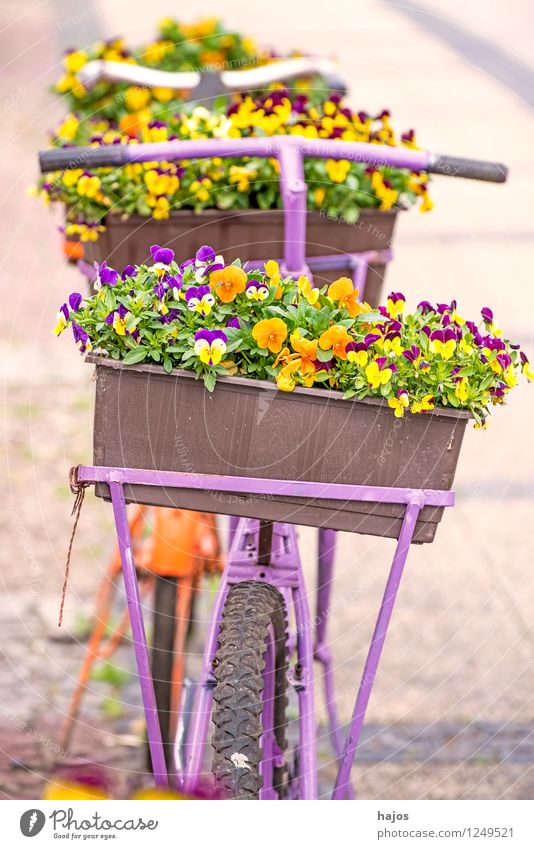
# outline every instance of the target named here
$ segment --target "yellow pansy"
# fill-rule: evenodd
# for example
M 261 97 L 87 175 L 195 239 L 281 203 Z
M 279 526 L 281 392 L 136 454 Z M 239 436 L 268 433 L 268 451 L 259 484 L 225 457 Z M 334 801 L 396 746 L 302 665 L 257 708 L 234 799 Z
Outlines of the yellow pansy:
M 413 403 L 411 408 L 413 413 L 420 413 L 430 411 L 434 409 L 434 397 L 430 394 L 426 394 L 422 399 Z
M 137 112 L 145 107 L 151 99 L 150 91 L 146 88 L 138 86 L 131 86 L 126 89 L 125 96 L 125 100 L 126 108 L 131 112 Z
M 301 296 L 305 298 L 311 305 L 315 305 L 317 303 L 319 296 L 319 288 L 313 287 L 308 277 L 301 275 L 298 279 L 298 290 Z
M 348 160 L 338 160 L 328 159 L 325 165 L 328 176 L 332 182 L 340 184 L 344 182 L 350 170 L 351 164 Z

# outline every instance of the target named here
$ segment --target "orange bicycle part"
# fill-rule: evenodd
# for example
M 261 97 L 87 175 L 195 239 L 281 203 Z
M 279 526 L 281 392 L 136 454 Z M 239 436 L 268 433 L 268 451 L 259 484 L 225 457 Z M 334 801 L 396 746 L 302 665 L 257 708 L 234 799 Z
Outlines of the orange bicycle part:
M 79 241 L 75 241 L 65 238 L 63 241 L 63 252 L 64 258 L 69 262 L 74 263 L 84 258 L 84 247 L 83 243 Z
M 194 594 L 199 585 L 203 572 L 221 571 L 222 567 L 220 548 L 215 517 L 205 514 L 162 508 L 152 509 L 153 523 L 148 524 L 149 507 L 132 505 L 129 511 L 129 524 L 135 561 L 143 579 L 140 592 L 143 598 L 155 587 L 154 578 L 170 578 L 175 586 L 175 614 L 171 679 L 169 683 L 170 703 L 167 707 L 169 733 L 173 735 L 177 724 L 185 664 L 185 647 Z M 84 658 L 61 733 L 60 743 L 65 752 L 69 746 L 75 721 L 80 711 L 82 697 L 89 681 L 94 663 L 111 657 L 120 645 L 128 627 L 128 614 L 125 610 L 117 625 L 103 642 L 109 621 L 117 578 L 121 570 L 120 553 L 116 546 L 97 593 L 94 625 L 89 638 Z M 148 537 L 142 538 L 147 529 L 151 532 Z

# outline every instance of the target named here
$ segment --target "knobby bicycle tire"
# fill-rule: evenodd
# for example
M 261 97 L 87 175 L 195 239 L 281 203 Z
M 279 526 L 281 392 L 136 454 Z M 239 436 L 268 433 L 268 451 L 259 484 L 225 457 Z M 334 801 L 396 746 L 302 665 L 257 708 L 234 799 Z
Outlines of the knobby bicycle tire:
M 238 799 L 258 799 L 263 782 L 260 770 L 262 755 L 261 747 L 265 655 L 268 638 L 273 640 L 274 678 L 273 733 L 278 747 L 282 753 L 286 751 L 287 659 L 287 622 L 284 600 L 277 588 L 257 582 L 247 581 L 237 585 L 230 590 L 223 610 L 218 647 L 213 668 L 215 680 L 213 721 L 215 728 L 212 739 L 214 752 L 213 771 L 218 787 L 226 797 Z M 280 799 L 284 795 L 287 778 L 286 767 L 273 767 L 272 784 Z

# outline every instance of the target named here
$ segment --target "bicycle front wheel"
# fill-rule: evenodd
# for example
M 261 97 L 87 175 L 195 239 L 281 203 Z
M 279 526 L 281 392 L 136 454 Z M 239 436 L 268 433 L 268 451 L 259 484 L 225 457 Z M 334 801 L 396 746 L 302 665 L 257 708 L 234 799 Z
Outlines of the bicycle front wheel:
M 287 782 L 287 772 L 284 761 L 286 745 L 287 665 L 287 620 L 284 600 L 277 588 L 257 582 L 243 582 L 230 589 L 223 611 L 218 650 L 213 665 L 215 680 L 213 722 L 215 726 L 212 743 L 214 749 L 213 772 L 218 786 L 227 797 L 239 799 L 255 799 L 264 798 L 283 798 Z

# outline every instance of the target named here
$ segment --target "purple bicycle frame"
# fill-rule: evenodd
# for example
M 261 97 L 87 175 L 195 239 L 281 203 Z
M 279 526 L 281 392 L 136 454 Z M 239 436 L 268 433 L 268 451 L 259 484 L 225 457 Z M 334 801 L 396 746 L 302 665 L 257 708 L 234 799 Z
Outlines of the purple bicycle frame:
M 337 721 L 330 728 L 340 742 L 335 744 L 338 769 L 333 795 L 334 799 L 350 798 L 350 772 L 355 756 L 365 715 L 403 570 L 419 513 L 425 505 L 445 507 L 454 505 L 454 492 L 236 477 L 89 466 L 80 466 L 77 471 L 77 481 L 88 483 L 107 483 L 110 489 L 122 564 L 138 673 L 140 682 L 155 780 L 158 786 L 167 786 L 168 780 L 149 659 L 149 654 L 139 597 L 124 495 L 124 486 L 135 484 L 241 494 L 279 495 L 309 498 L 326 498 L 343 502 L 358 501 L 407 505 L 359 688 L 349 730 L 342 746 Z M 291 796 L 301 799 L 317 799 L 316 726 L 313 687 L 313 661 L 324 650 L 324 618 L 320 621 L 317 640 L 314 645 L 313 630 L 294 526 L 281 523 L 275 523 L 270 558 L 267 565 L 259 562 L 259 520 L 241 519 L 236 528 L 212 613 L 192 720 L 187 741 L 187 754 L 184 775 L 177 775 L 177 783 L 185 792 L 193 792 L 202 780 L 205 750 L 208 737 L 213 688 L 212 661 L 217 650 L 219 626 L 223 607 L 230 586 L 244 580 L 263 581 L 279 588 L 287 601 L 292 600 L 295 618 L 297 662 L 289 677 L 298 694 L 299 710 L 299 772 L 290 785 Z M 323 610 L 323 598 L 317 608 Z M 280 754 L 272 751 L 273 759 Z
M 298 664 L 289 677 L 299 697 L 299 773 L 290 784 L 290 796 L 302 799 L 317 799 L 316 730 L 313 685 L 313 663 L 316 659 L 323 667 L 326 705 L 333 750 L 339 766 L 333 794 L 334 799 L 353 798 L 350 774 L 374 680 L 418 514 L 424 505 L 453 506 L 453 492 L 256 479 L 102 467 L 79 467 L 78 481 L 109 483 L 113 506 L 155 779 L 157 785 L 166 785 L 168 780 L 128 526 L 123 487 L 126 483 L 243 493 L 256 493 L 405 504 L 406 510 L 359 688 L 347 737 L 344 742 L 335 709 L 331 654 L 325 638 L 333 570 L 335 532 L 322 529 L 319 533 L 317 611 L 317 629 L 314 637 L 294 526 L 275 522 L 269 566 L 259 564 L 259 520 L 244 519 L 232 521 L 230 551 L 211 617 L 193 715 L 186 742 L 185 770 L 176 776 L 177 784 L 191 793 L 201 780 L 211 712 L 213 686 L 212 661 L 217 649 L 219 622 L 230 585 L 246 580 L 264 581 L 280 588 L 288 606 L 293 604 L 296 627 L 295 646 Z M 305 157 L 344 159 L 421 171 L 427 169 L 436 157 L 426 152 L 352 142 L 309 140 L 294 136 L 225 140 L 171 141 L 123 147 L 120 163 L 240 156 L 276 157 L 279 163 L 285 230 L 283 270 L 294 275 L 311 274 L 310 269 L 344 267 L 349 257 L 354 282 L 363 294 L 367 267 L 371 261 L 391 259 L 390 250 L 306 259 L 306 187 L 303 164 Z M 267 756 L 273 760 L 281 758 L 270 741 L 267 745 Z M 272 788 L 265 787 L 265 798 L 273 798 Z

